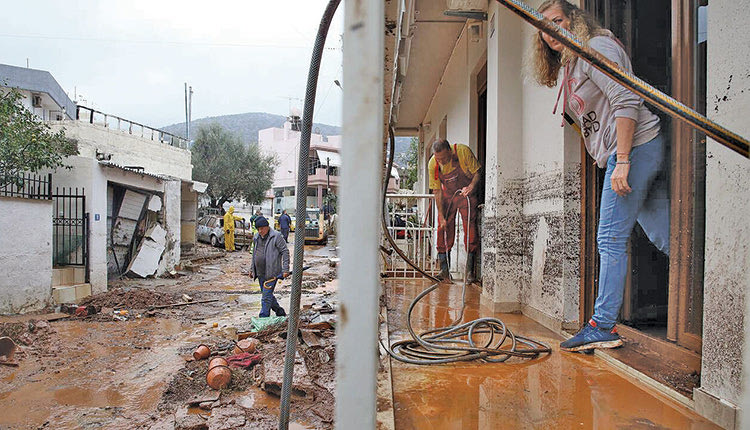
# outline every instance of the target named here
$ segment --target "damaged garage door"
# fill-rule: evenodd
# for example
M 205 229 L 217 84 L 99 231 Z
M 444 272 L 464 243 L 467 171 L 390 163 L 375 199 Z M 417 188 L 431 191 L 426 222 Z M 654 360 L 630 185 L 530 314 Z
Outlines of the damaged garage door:
M 155 193 L 123 187 L 116 184 L 109 184 L 108 189 L 108 239 L 108 278 L 112 279 L 125 275 L 143 277 L 154 275 L 165 248 L 166 238 L 166 232 L 162 226 L 163 207 L 161 197 Z

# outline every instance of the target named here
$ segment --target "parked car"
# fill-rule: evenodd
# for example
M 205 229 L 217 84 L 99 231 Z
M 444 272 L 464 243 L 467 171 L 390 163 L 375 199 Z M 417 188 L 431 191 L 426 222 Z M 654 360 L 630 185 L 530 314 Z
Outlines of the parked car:
M 199 219 L 197 224 L 196 233 L 197 240 L 202 242 L 209 243 L 213 246 L 217 246 L 224 247 L 223 217 L 218 215 L 208 215 Z M 235 249 L 247 249 L 252 243 L 253 232 L 244 220 L 235 220 Z

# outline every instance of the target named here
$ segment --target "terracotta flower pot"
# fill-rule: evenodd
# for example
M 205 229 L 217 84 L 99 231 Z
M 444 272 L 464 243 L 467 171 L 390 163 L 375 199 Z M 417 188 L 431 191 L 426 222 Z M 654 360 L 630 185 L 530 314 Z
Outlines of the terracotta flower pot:
M 194 359 L 197 360 L 202 360 L 208 358 L 211 352 L 210 348 L 204 344 L 200 344 L 196 349 L 193 354 Z
M 227 387 L 231 381 L 231 371 L 229 367 L 225 365 L 218 364 L 211 368 L 210 368 L 206 376 L 206 380 L 208 385 L 212 388 L 218 390 Z
M 256 351 L 257 347 L 260 343 L 259 339 L 252 338 L 249 338 L 238 341 L 233 351 L 234 354 L 239 354 L 243 352 L 252 354 Z
M 228 363 L 226 359 L 222 357 L 213 357 L 209 362 L 208 370 L 209 369 L 210 370 L 215 367 L 220 366 L 228 366 Z

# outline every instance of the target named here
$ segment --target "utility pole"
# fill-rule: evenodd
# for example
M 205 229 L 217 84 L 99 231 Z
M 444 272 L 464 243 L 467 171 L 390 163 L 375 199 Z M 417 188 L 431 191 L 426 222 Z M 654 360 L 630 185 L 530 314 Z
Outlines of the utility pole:
M 186 129 L 186 138 L 189 142 L 189 116 L 188 95 L 188 85 L 186 81 L 184 84 L 185 106 L 186 124 L 185 123 Z
M 185 83 L 185 102 L 186 124 L 186 139 L 189 143 L 190 139 L 190 128 L 192 105 L 192 95 L 193 93 L 192 86 L 188 87 L 188 83 Z
M 187 139 L 189 143 L 190 141 L 190 126 L 192 118 L 192 97 L 193 93 L 192 86 L 190 86 L 189 89 L 188 96 L 189 94 L 188 111 L 188 123 L 187 121 L 188 126 Z
M 326 207 L 325 214 L 327 218 L 330 217 L 330 196 L 331 192 L 330 183 L 330 157 L 326 157 L 327 163 L 327 188 L 326 203 Z

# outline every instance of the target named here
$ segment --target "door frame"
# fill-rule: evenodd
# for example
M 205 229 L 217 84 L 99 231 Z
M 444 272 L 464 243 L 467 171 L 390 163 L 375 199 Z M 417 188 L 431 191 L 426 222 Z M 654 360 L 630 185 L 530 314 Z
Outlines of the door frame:
M 694 285 L 704 281 L 695 276 L 694 268 L 704 263 L 700 255 L 696 255 L 696 246 L 702 247 L 703 243 L 696 244 L 695 228 L 697 205 L 695 190 L 698 179 L 695 173 L 698 152 L 696 134 L 692 128 L 681 122 L 675 121 L 673 125 L 672 148 L 671 203 L 670 260 L 667 339 L 699 353 L 702 347 L 702 337 L 687 331 L 689 318 L 690 292 Z M 695 80 L 696 60 L 695 49 L 697 37 L 696 30 L 698 0 L 672 0 L 672 58 L 673 78 L 673 96 L 688 106 L 696 106 Z
M 702 337 L 688 332 L 690 290 L 696 282 L 703 282 L 702 278 L 695 275 L 694 268 L 698 264 L 703 265 L 702 252 L 696 253 L 696 247 L 703 247 L 702 241 L 696 243 L 695 226 L 696 218 L 696 205 L 695 188 L 699 180 L 695 174 L 697 151 L 695 134 L 689 126 L 675 120 L 673 124 L 671 161 L 671 211 L 667 339 L 700 354 L 702 345 Z M 579 315 L 581 323 L 593 315 L 594 303 L 598 289 L 598 254 L 596 240 L 598 220 L 599 187 L 601 180 L 597 169 L 582 143 L 581 167 L 581 203 L 580 290 Z M 694 42 L 696 38 L 697 3 L 704 4 L 702 0 L 671 0 L 672 14 L 672 96 L 689 106 L 695 106 L 695 55 Z M 592 11 L 595 5 L 593 0 L 583 0 L 585 10 Z

